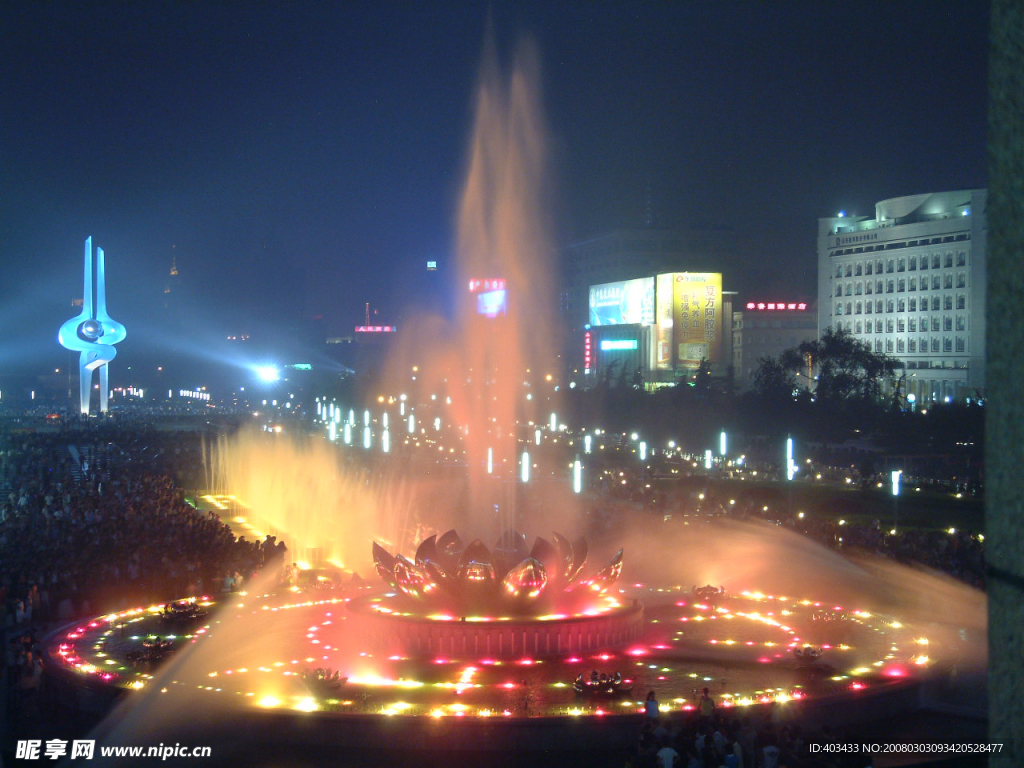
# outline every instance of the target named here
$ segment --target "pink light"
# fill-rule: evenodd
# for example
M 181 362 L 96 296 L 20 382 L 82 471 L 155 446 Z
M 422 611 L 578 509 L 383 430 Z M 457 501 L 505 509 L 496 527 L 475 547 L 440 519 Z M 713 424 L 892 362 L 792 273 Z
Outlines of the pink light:
M 685 601 L 679 601 L 675 604 L 679 607 L 684 607 L 689 604 Z
M 687 704 L 682 707 L 683 712 L 684 711 L 691 711 L 694 709 L 694 705 Z
M 443 658 L 437 658 L 433 660 L 434 665 L 435 664 L 446 664 L 451 663 L 450 660 Z
M 758 659 L 758 662 L 763 663 L 771 663 L 771 659 L 766 657 L 762 657 Z
M 583 660 L 582 659 L 578 657 L 570 657 L 565 660 L 566 663 L 579 663 Z
M 642 656 L 647 654 L 647 650 L 643 648 L 635 648 L 627 651 L 628 654 L 632 656 Z
M 905 678 L 908 674 L 907 670 L 903 667 L 899 665 L 890 665 L 883 670 L 883 675 L 892 678 Z
M 516 662 L 517 664 L 526 666 L 527 665 L 532 665 L 536 663 L 536 661 L 532 659 L 526 658 L 527 659 L 522 659 Z
M 860 690 L 866 687 L 865 686 L 865 685 L 859 682 L 856 682 L 851 685 L 852 690 Z
M 492 659 L 484 659 L 479 662 L 480 664 L 485 665 L 494 665 L 498 663 L 496 660 Z

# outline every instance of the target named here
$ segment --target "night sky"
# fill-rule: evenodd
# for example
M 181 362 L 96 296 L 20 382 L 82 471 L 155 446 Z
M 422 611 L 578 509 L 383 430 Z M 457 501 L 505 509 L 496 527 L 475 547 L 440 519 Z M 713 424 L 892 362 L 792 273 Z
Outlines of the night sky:
M 0 371 L 65 363 L 55 332 L 81 291 L 81 245 L 88 234 L 107 252 L 109 312 L 129 328 L 123 345 L 174 343 L 156 319 L 172 255 L 196 326 L 218 336 L 322 315 L 330 332 L 350 332 L 370 301 L 382 322 L 405 320 L 428 258 L 450 266 L 454 215 L 488 15 L 505 61 L 522 33 L 533 35 L 542 56 L 542 79 L 552 150 L 555 246 L 621 226 L 641 226 L 648 185 L 659 226 L 733 229 L 743 267 L 725 275 L 726 289 L 769 289 L 814 296 L 816 218 L 837 212 L 872 214 L 874 201 L 904 194 L 985 186 L 985 90 L 988 16 L 985 2 L 555 2 L 45 2 L 7 2 L 0 20 L 0 315 L 6 330 L 0 342 Z

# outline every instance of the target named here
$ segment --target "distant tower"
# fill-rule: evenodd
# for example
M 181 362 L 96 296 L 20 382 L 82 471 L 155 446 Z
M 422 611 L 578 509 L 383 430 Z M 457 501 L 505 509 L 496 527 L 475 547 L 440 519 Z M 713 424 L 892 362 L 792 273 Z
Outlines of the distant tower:
M 176 251 L 172 257 L 172 262 L 169 273 L 167 282 L 164 289 L 164 309 L 171 309 L 172 305 L 178 301 L 176 296 L 179 282 L 179 273 L 176 264 Z M 171 247 L 176 250 L 176 245 Z
M 80 405 L 82 414 L 89 415 L 92 372 L 99 368 L 100 412 L 106 413 L 108 409 L 109 377 L 108 364 L 117 355 L 113 345 L 123 340 L 126 335 L 125 327 L 107 314 L 105 292 L 105 272 L 104 253 L 101 248 L 96 248 L 94 281 L 92 238 L 88 237 L 85 242 L 84 263 L 84 284 L 81 314 L 65 322 L 59 329 L 58 340 L 67 349 L 80 352 Z

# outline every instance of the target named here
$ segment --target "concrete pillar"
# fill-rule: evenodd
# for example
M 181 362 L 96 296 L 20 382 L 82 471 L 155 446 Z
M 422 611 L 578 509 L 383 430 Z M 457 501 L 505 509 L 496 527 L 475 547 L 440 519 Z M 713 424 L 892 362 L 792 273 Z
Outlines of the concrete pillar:
M 986 528 L 987 588 L 989 604 L 989 724 L 991 741 L 1013 744 L 1015 765 L 1024 762 L 1024 544 L 1024 342 L 1024 324 L 1019 320 L 1020 300 L 1024 293 L 1024 128 L 1024 6 L 1020 0 L 993 0 L 991 7 L 991 43 L 989 69 L 989 146 L 987 351 L 988 355 L 986 443 Z M 1006 762 L 993 758 L 992 766 Z

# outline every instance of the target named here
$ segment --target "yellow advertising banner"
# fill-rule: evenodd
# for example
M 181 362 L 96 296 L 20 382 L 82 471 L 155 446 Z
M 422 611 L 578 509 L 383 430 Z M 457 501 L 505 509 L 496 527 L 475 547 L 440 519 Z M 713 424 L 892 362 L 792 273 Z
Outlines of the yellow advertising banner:
M 672 303 L 674 340 L 676 348 L 676 367 L 696 369 L 704 358 L 712 365 L 720 362 L 724 324 L 722 297 L 722 273 L 672 273 Z

